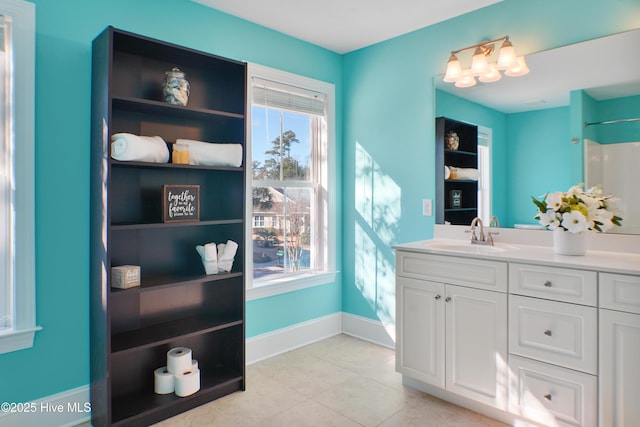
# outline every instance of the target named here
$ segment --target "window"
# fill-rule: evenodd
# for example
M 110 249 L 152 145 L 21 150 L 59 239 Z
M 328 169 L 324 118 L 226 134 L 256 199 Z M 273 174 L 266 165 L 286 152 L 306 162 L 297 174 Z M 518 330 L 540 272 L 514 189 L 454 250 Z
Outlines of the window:
M 13 196 L 12 187 L 13 176 L 12 168 L 13 146 L 12 141 L 13 127 L 12 112 L 13 106 L 11 102 L 3 102 L 0 106 L 0 147 L 2 155 L 0 162 L 0 168 L 2 179 L 0 183 L 0 200 L 2 200 L 2 209 L 0 209 L 0 242 L 7 246 L 1 252 L 9 254 L 12 250 L 14 240 L 13 233 L 13 219 L 12 214 Z M 11 77 L 11 17 L 0 16 L 0 81 L 4 84 L 0 84 L 0 95 L 3 100 L 11 100 L 11 88 L 9 84 Z M 5 286 L 0 289 L 0 331 L 12 329 L 12 286 Z M 12 260 L 10 256 L 2 256 L 0 260 L 0 279 L 2 283 L 9 284 L 13 283 L 13 275 Z
M 254 218 L 253 225 L 254 228 L 261 228 L 265 227 L 264 215 L 260 215 L 254 214 Z
M 480 126 L 478 128 L 478 168 L 480 172 L 480 176 L 478 182 L 478 216 L 488 225 L 490 221 L 492 208 L 491 201 L 491 153 L 492 129 Z
M 334 235 L 335 209 L 334 191 L 330 191 L 334 177 L 333 153 L 334 87 L 330 84 L 255 65 L 249 64 L 249 97 L 251 104 L 249 109 L 251 166 L 248 192 L 252 211 L 252 228 L 248 233 L 248 245 L 253 249 L 249 255 L 253 279 L 249 285 L 250 290 L 262 289 L 248 294 L 268 295 L 278 291 L 263 289 L 273 285 L 285 291 L 333 280 L 335 241 Z
M 34 198 L 34 69 L 35 47 L 35 5 L 19 0 L 0 0 L 0 105 L 0 354 L 33 346 L 34 332 L 39 329 L 35 324 Z

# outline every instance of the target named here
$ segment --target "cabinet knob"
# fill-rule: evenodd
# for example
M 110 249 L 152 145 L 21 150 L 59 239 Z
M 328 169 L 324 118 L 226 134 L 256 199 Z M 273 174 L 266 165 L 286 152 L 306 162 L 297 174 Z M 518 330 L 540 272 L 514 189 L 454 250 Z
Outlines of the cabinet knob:
M 552 399 L 552 396 L 549 392 L 548 394 L 544 395 L 544 398 L 549 401 L 553 400 Z
M 544 334 L 548 336 L 552 336 L 552 331 L 548 329 L 544 331 Z
M 550 281 L 545 281 L 544 286 L 547 287 L 552 287 L 552 282 Z
M 445 300 L 446 302 L 450 302 L 451 301 L 451 297 L 446 297 Z
M 435 298 L 436 300 L 440 300 L 441 299 L 441 295 L 436 295 Z

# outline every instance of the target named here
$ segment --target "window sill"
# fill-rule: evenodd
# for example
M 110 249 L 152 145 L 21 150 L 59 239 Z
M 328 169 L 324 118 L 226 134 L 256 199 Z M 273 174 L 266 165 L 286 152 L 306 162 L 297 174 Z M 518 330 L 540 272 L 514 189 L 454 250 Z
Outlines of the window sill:
M 301 274 L 293 277 L 289 276 L 276 279 L 253 282 L 253 287 L 247 289 L 246 296 L 247 301 L 264 298 L 317 286 L 333 283 L 338 272 L 334 271 L 332 272 Z
M 14 351 L 20 350 L 33 347 L 34 338 L 36 332 L 42 329 L 41 327 L 35 327 L 35 328 L 19 330 L 12 330 L 5 333 L 0 333 L 0 354 L 8 353 Z

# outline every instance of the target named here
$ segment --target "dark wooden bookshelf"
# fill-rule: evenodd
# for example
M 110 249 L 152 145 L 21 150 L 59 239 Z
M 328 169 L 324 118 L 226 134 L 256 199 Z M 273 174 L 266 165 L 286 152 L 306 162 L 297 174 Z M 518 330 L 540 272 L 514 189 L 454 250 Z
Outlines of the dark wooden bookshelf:
M 109 27 L 93 41 L 91 164 L 91 273 L 90 280 L 91 316 L 91 388 L 92 426 L 147 426 L 230 393 L 245 389 L 245 167 L 224 167 L 116 161 L 110 158 L 110 136 L 119 132 L 162 137 L 170 148 L 177 138 L 216 142 L 236 142 L 245 147 L 246 64 Z M 201 370 L 201 390 L 190 396 L 158 395 L 153 392 L 154 370 L 166 365 L 166 352 L 177 345 L 191 348 Z M 162 187 L 168 185 L 199 185 L 200 201 L 198 222 L 163 222 Z M 194 246 L 211 242 L 222 243 L 234 240 L 239 246 L 231 272 L 207 275 Z M 163 101 L 161 87 L 165 71 L 177 66 L 187 74 L 192 89 L 187 106 L 170 105 Z M 141 270 L 141 284 L 137 288 L 121 289 L 111 287 L 111 266 L 138 265 Z
M 477 126 L 463 122 L 439 116 L 436 120 L 436 154 L 435 158 L 436 178 L 436 204 L 435 208 L 437 224 L 469 225 L 474 217 L 478 216 L 478 182 L 474 180 L 458 179 L 445 179 L 444 167 L 449 166 L 461 168 L 478 168 L 478 160 L 477 149 L 478 133 Z M 460 144 L 457 150 L 447 149 L 446 144 L 446 137 L 449 132 L 456 132 L 459 138 Z M 458 207 L 452 207 L 451 190 L 456 190 L 462 193 L 462 204 Z

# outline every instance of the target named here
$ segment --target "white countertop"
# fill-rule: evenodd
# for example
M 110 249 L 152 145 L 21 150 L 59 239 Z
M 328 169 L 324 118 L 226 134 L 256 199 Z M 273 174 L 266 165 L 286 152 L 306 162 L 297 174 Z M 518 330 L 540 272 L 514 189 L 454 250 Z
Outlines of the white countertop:
M 420 241 L 403 244 L 393 245 L 394 249 L 404 251 L 488 260 L 527 263 L 556 267 L 573 268 L 623 274 L 640 274 L 640 254 L 610 251 L 588 250 L 585 256 L 575 256 L 555 255 L 551 246 L 542 246 L 513 243 L 507 243 L 495 242 L 495 252 L 485 252 L 481 245 L 472 245 L 469 240 L 436 238 L 436 239 Z

